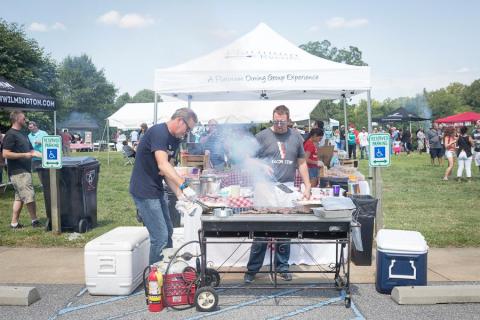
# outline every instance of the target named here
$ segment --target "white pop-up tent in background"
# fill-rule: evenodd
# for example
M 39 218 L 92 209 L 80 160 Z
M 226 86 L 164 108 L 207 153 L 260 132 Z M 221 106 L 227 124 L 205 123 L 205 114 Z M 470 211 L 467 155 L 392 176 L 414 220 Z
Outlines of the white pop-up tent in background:
M 261 101 L 215 101 L 211 102 L 201 101 L 191 105 L 191 107 L 197 114 L 201 123 L 206 124 L 210 119 L 214 119 L 221 123 L 239 124 L 258 123 L 269 122 L 272 118 L 272 112 L 274 108 L 280 104 L 285 104 L 291 111 L 291 116 L 292 120 L 309 118 L 310 113 L 314 109 L 318 102 L 317 100 L 293 100 L 289 101 L 269 100 L 263 100 Z M 108 117 L 109 125 L 123 130 L 138 129 L 141 123 L 145 123 L 150 127 L 154 122 L 154 103 L 127 103 L 115 113 Z M 164 96 L 163 101 L 158 103 L 157 123 L 160 123 L 168 120 L 176 109 L 189 106 L 186 101 L 175 98 Z

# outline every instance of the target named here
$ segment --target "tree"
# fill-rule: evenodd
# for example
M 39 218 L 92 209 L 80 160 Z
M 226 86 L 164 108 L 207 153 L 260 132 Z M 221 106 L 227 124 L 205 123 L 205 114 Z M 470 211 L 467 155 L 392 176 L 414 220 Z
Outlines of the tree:
M 339 49 L 331 45 L 331 44 L 328 40 L 324 40 L 321 42 L 317 41 L 313 42 L 309 42 L 305 44 L 300 45 L 299 47 L 313 55 L 333 61 L 341 63 L 345 63 L 351 65 L 364 66 L 368 65 L 362 60 L 362 53 L 357 47 L 353 46 L 349 46 L 349 49 Z
M 35 40 L 27 38 L 23 28 L 17 24 L 13 23 L 10 24 L 0 18 L 0 75 L 11 81 L 16 83 L 33 91 L 54 97 L 56 97 L 58 90 L 58 85 L 56 71 L 56 65 L 52 58 L 41 49 Z M 35 119 L 39 125 L 46 129 L 53 128 L 52 113 L 27 113 L 27 117 L 31 119 Z M 0 121 L 4 126 L 9 126 L 7 113 L 4 113 L 0 115 Z
M 447 116 L 462 112 L 471 110 L 472 108 L 466 103 L 465 99 L 467 88 L 465 85 L 458 83 L 451 83 L 449 86 L 427 93 L 427 100 L 432 110 L 432 114 L 433 118 L 438 118 Z
M 464 101 L 470 106 L 471 106 L 474 111 L 479 112 L 480 112 L 480 79 L 476 79 L 470 86 L 465 87 L 463 94 Z
M 128 92 L 125 92 L 125 93 L 117 97 L 115 101 L 115 109 L 117 110 L 124 106 L 127 103 L 131 102 L 132 99 Z
M 108 82 L 104 74 L 104 70 L 98 70 L 88 56 L 84 54 L 78 57 L 69 57 L 65 58 L 60 65 L 58 73 L 59 74 L 60 94 L 62 101 L 62 107 L 59 113 L 59 119 L 65 119 L 72 112 L 88 113 L 94 116 L 97 120 L 102 121 L 115 111 L 114 101 L 116 93 L 116 90 L 113 84 Z
M 137 103 L 143 103 L 154 102 L 154 94 L 155 94 L 153 90 L 145 89 L 143 89 L 135 94 L 132 98 L 130 102 Z

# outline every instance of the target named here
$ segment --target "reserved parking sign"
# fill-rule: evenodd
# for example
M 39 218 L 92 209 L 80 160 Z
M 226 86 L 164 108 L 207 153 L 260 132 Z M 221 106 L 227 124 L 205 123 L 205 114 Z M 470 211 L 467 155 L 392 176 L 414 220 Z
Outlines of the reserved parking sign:
M 46 136 L 42 137 L 42 167 L 45 168 L 59 169 L 62 168 L 62 141 L 61 136 L 55 135 L 56 136 Z
M 383 133 L 376 134 L 371 134 L 368 136 L 369 146 L 369 167 L 386 167 L 390 165 L 390 135 Z

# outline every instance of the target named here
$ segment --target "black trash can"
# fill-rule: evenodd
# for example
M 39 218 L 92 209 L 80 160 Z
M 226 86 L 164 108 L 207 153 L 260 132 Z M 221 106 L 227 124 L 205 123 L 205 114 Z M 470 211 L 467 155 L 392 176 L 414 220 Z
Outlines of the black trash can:
M 351 259 L 354 264 L 360 266 L 370 266 L 372 263 L 372 253 L 373 237 L 378 199 L 374 198 L 369 195 L 353 195 L 351 198 L 357 208 L 357 220 L 361 225 L 361 235 L 363 251 L 358 251 L 356 248 L 354 243 L 352 243 L 352 248 Z
M 62 163 L 62 169 L 59 170 L 59 190 L 61 225 L 61 231 L 73 231 L 83 233 L 92 228 L 97 226 L 97 189 L 99 176 L 100 164 L 95 158 L 89 157 L 64 157 Z M 43 187 L 47 218 L 46 230 L 51 230 L 51 206 L 49 169 L 38 168 Z

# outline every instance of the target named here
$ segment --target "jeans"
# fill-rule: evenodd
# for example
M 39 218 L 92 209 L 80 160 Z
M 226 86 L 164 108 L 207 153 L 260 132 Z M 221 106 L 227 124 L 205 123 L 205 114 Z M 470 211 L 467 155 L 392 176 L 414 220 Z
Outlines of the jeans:
M 169 214 L 168 207 L 164 197 L 157 199 L 146 199 L 138 198 L 132 195 L 134 201 L 145 226 L 149 232 L 150 238 L 150 244 L 149 263 L 150 265 L 156 262 L 163 260 L 162 250 L 165 248 L 172 248 L 172 239 L 173 229 Z
M 368 146 L 361 146 L 360 149 L 361 155 L 361 159 L 365 159 L 364 158 L 368 160 Z M 365 158 L 364 156 L 365 154 Z
M 349 144 L 348 147 L 348 151 L 349 159 L 357 159 L 356 158 L 356 144 Z M 353 154 L 353 158 L 352 157 Z
M 345 151 L 346 149 L 346 140 L 340 140 L 340 149 Z
M 267 248 L 267 242 L 260 242 L 256 241 L 256 239 L 264 241 L 266 238 L 256 238 L 253 242 L 251 248 L 249 260 L 247 265 L 248 273 L 255 274 L 259 271 L 263 264 L 264 259 Z M 275 269 L 279 272 L 287 272 L 289 268 L 288 262 L 290 255 L 290 241 L 286 239 L 276 239 L 279 240 L 283 240 L 286 242 L 280 242 L 276 244 L 274 255 Z

